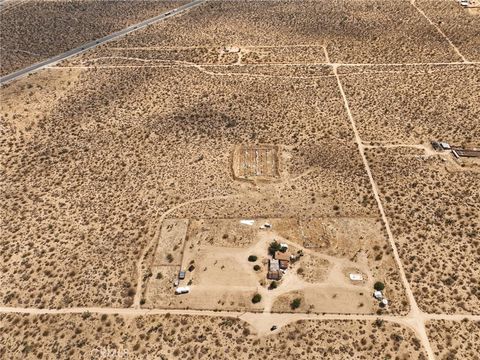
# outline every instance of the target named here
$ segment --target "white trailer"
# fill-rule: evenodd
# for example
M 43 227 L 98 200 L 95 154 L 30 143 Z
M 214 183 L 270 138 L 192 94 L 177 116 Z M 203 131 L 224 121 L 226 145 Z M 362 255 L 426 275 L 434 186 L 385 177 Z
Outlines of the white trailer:
M 190 289 L 189 287 L 179 287 L 175 289 L 175 294 L 179 295 L 181 294 L 185 294 L 189 293 Z

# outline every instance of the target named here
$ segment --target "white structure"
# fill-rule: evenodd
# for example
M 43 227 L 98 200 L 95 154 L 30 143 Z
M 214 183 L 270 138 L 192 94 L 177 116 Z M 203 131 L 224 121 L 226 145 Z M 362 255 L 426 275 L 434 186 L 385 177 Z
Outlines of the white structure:
M 272 260 L 269 260 L 269 271 L 278 271 L 280 268 L 279 260 L 274 259 L 270 259 Z
M 389 305 L 388 304 L 388 300 L 385 298 L 383 299 L 382 299 L 381 303 L 385 306 Z
M 363 276 L 360 274 L 349 274 L 350 280 L 355 281 L 361 281 L 363 280 Z
M 190 289 L 189 287 L 179 287 L 175 289 L 175 294 L 184 294 L 189 293 Z
M 254 224 L 255 220 L 240 220 L 240 223 L 244 225 L 247 225 L 252 226 Z
M 445 142 L 440 142 L 440 145 L 443 150 L 450 150 L 451 148 L 449 144 Z
M 377 300 L 381 300 L 383 299 L 383 295 L 381 291 L 375 290 L 373 296 L 374 294 L 374 296 Z

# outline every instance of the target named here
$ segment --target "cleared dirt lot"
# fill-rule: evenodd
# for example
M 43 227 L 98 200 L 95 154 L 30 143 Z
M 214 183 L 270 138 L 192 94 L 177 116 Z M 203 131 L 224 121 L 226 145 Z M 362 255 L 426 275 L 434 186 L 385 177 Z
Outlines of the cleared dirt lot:
M 24 1 L 16 0 L 6 4 L 0 13 L 0 41 L 1 45 L 0 58 L 0 75 L 4 75 L 78 46 L 92 40 L 99 38 L 133 24 L 157 15 L 186 3 L 186 1 L 166 0 L 143 1 L 79 0 L 32 0 Z
M 480 218 L 479 219 L 480 188 L 472 185 L 480 183 L 480 173 L 473 169 L 464 169 L 460 166 L 453 167 L 437 156 L 425 157 L 421 150 L 385 149 L 368 150 L 368 155 L 394 235 L 399 247 L 400 256 L 406 269 L 407 276 L 419 304 L 424 311 L 435 313 L 479 313 L 480 305 L 478 298 L 480 271 L 478 266 Z
M 174 251 L 159 251 L 170 237 L 165 234 L 173 223 L 184 223 L 183 219 L 169 219 L 163 224 L 155 253 L 146 261 L 153 266 L 147 274 L 149 278 L 142 303 L 148 308 L 156 308 L 251 311 L 295 312 L 289 305 L 295 297 L 303 298 L 302 305 L 297 312 L 327 313 L 392 314 L 407 314 L 408 306 L 393 257 L 380 223 L 373 218 L 325 218 L 300 221 L 296 219 L 257 219 L 253 220 L 231 219 L 211 219 L 191 220 L 183 243 L 176 246 Z M 289 244 L 288 254 L 295 255 L 301 251 L 302 255 L 296 262 L 292 261 L 273 290 L 267 276 L 269 260 L 268 246 L 274 241 Z M 372 295 L 373 283 L 380 280 L 386 284 L 384 294 L 389 300 L 389 306 L 382 309 Z M 185 279 L 179 280 L 179 286 L 190 286 L 190 293 L 179 296 L 174 295 L 174 283 L 180 270 L 186 271 Z M 353 281 L 348 277 L 351 273 L 363 275 L 363 281 Z M 255 305 L 250 301 L 255 293 L 262 295 L 262 300 Z M 157 266 L 170 253 L 171 263 Z M 264 223 L 272 224 L 272 229 L 260 229 Z M 253 262 L 247 259 L 252 255 L 258 257 Z M 245 224 L 241 221 L 250 221 L 254 223 Z M 182 265 L 177 265 L 180 256 Z
M 443 321 L 431 321 L 427 323 L 427 330 L 437 359 L 455 359 L 459 358 L 472 359 L 480 359 L 480 345 L 478 341 L 480 334 L 480 322 L 470 321 L 452 322 L 441 320 Z
M 328 359 L 369 359 L 374 358 L 427 359 L 419 341 L 411 331 L 398 325 L 386 322 L 348 321 L 302 321 L 290 324 L 277 333 L 260 337 L 244 321 L 234 318 L 188 316 L 147 316 L 138 318 L 107 315 L 58 315 L 46 316 L 0 315 L 1 324 L 0 341 L 6 346 L 0 349 L 0 356 L 15 357 L 20 356 L 27 359 L 67 357 L 71 359 L 90 358 L 97 359 L 113 357 L 133 359 L 137 358 L 232 359 L 249 359 L 253 358 L 276 359 L 280 357 L 303 359 L 310 359 L 313 353 Z

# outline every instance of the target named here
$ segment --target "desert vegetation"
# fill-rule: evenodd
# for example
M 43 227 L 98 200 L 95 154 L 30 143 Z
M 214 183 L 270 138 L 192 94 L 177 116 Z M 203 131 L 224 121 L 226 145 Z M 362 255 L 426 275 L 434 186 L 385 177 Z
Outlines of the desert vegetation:
M 331 61 L 340 62 L 364 63 L 451 61 L 459 60 L 458 56 L 443 38 L 409 2 L 394 0 L 387 3 L 380 1 L 339 1 L 310 1 L 301 3 L 288 1 L 233 1 L 229 2 L 211 1 L 195 11 L 185 15 L 179 21 L 158 24 L 116 43 L 112 47 L 138 47 L 142 48 L 161 47 L 171 47 L 173 43 L 180 47 L 217 46 L 259 47 L 253 51 L 246 51 L 246 62 L 275 62 L 288 60 L 292 62 L 312 61 L 321 62 L 325 60 L 316 47 L 326 45 Z M 264 48 L 271 45 L 278 46 L 299 46 L 294 50 L 279 50 Z
M 211 1 L 186 13 L 138 31 L 0 88 L 0 304 L 6 307 L 47 308 L 96 307 L 109 314 L 32 315 L 0 314 L 0 358 L 97 358 L 127 355 L 142 358 L 265 358 L 394 359 L 427 358 L 413 331 L 380 318 L 411 324 L 425 343 L 420 320 L 411 313 L 385 223 L 382 218 L 362 156 L 364 150 L 416 301 L 425 313 L 478 314 L 480 205 L 478 158 L 459 162 L 418 145 L 442 139 L 456 145 L 479 146 L 478 64 L 464 62 L 444 36 L 416 8 L 421 7 L 470 60 L 478 58 L 477 19 L 443 1 L 436 8 L 431 0 L 403 1 Z M 31 1 L 5 5 L 0 14 L 1 70 L 3 74 L 174 7 L 183 1 Z M 431 321 L 426 326 L 438 358 L 475 357 L 478 323 Z M 359 319 L 379 317 L 377 321 L 301 321 L 265 329 L 253 319 L 295 319 L 328 313 L 331 317 L 347 313 Z M 290 246 L 285 274 L 267 278 L 272 253 L 284 242 Z M 138 315 L 144 310 L 179 312 L 196 309 L 207 316 L 168 315 Z M 238 311 L 251 326 L 237 318 L 220 317 L 219 311 Z M 372 295 L 379 288 L 389 304 L 381 307 Z M 186 293 L 174 295 L 178 285 L 192 287 Z
M 4 303 L 41 306 L 106 305 L 129 305 L 136 282 L 136 265 L 142 250 L 154 237 L 161 214 L 169 209 L 175 210 L 168 216 L 180 218 L 242 218 L 255 214 L 303 217 L 329 215 L 334 206 L 338 207 L 337 215 L 352 216 L 376 214 L 366 175 L 351 138 L 340 98 L 333 79 L 309 80 L 275 78 L 219 77 L 190 69 L 121 68 L 115 69 L 81 70 L 61 69 L 51 70 L 66 77 L 63 84 L 40 73 L 2 88 L 2 121 L 7 131 L 1 141 L 2 166 L 6 175 L 0 180 L 7 196 L 1 198 L 2 220 L 2 283 L 7 284 L 0 291 Z M 285 181 L 256 189 L 232 179 L 230 154 L 238 143 L 269 143 L 283 146 L 295 156 L 282 167 L 290 178 L 301 176 L 295 182 Z M 45 100 L 38 111 L 34 111 L 39 93 Z
M 393 323 L 378 321 L 300 321 L 287 325 L 277 333 L 259 337 L 248 324 L 236 318 L 166 315 L 160 316 L 127 317 L 86 313 L 82 315 L 44 315 L 38 316 L 16 315 L 0 315 L 1 325 L 0 339 L 3 346 L 0 349 L 0 357 L 13 358 L 21 356 L 25 359 L 54 358 L 107 358 L 113 354 L 120 358 L 126 354 L 126 358 L 135 358 L 234 359 L 252 359 L 257 358 L 274 359 L 281 357 L 308 359 L 314 354 L 330 359 L 345 359 L 346 357 L 358 359 L 385 358 L 410 359 L 427 359 L 419 342 L 412 331 Z
M 0 41 L 1 45 L 0 58 L 0 75 L 4 75 L 81 45 L 87 42 L 104 36 L 133 24 L 157 15 L 187 2 L 182 0 L 118 1 L 67 0 L 53 1 L 29 0 L 27 1 L 14 1 L 19 4 L 10 4 L 0 12 Z
M 467 359 L 480 359 L 480 346 L 478 339 L 480 332 L 480 322 L 464 320 L 459 322 L 453 322 L 442 320 L 435 320 L 427 323 L 427 331 L 436 357 L 440 360 L 449 360 L 462 358 Z
M 480 138 L 480 108 L 478 104 L 478 94 L 480 79 L 480 65 L 460 66 L 451 65 L 449 66 L 437 66 L 393 67 L 343 68 L 339 69 L 351 109 L 363 141 L 368 142 L 382 142 L 408 144 L 428 143 L 433 139 L 439 139 L 460 145 L 467 144 L 477 145 Z
M 442 1 L 438 2 L 434 0 L 419 0 L 415 2 L 429 17 L 449 38 L 459 49 L 462 54 L 470 61 L 480 61 L 480 15 L 479 8 L 466 9 L 460 6 L 455 1 Z
M 479 287 L 478 264 L 480 222 L 478 215 L 480 211 L 480 194 L 478 186 L 472 186 L 480 181 L 479 173 L 474 171 L 449 171 L 444 161 L 438 156 L 425 157 L 420 149 L 401 152 L 399 149 L 375 149 L 367 153 L 376 180 L 378 184 L 389 220 L 395 237 L 398 242 L 400 255 L 406 270 L 406 274 L 415 294 L 417 301 L 424 311 L 438 313 L 479 313 L 478 291 Z

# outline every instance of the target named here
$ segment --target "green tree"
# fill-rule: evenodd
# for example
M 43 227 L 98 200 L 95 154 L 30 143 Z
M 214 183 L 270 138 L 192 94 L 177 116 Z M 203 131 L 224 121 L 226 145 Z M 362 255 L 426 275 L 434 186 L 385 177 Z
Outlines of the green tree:
M 269 253 L 272 255 L 276 254 L 274 253 L 281 250 L 281 245 L 277 241 L 273 241 L 269 246 Z
M 383 282 L 382 282 L 379 281 L 374 284 L 374 289 L 378 291 L 380 291 L 384 290 L 385 286 Z

